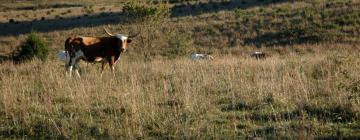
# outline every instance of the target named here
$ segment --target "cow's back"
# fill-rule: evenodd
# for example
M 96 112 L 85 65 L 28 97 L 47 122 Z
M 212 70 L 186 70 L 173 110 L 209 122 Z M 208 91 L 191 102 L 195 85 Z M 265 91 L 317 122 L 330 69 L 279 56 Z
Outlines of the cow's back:
M 84 37 L 78 36 L 80 37 L 69 38 L 66 42 L 65 44 L 68 44 L 67 47 L 70 52 L 75 52 L 79 50 L 83 52 L 85 56 L 87 61 L 92 62 L 99 58 L 103 58 L 107 56 L 112 56 L 119 57 L 120 53 L 120 48 L 116 47 L 118 42 L 119 41 L 114 38 L 104 37 L 100 38 L 92 37 Z

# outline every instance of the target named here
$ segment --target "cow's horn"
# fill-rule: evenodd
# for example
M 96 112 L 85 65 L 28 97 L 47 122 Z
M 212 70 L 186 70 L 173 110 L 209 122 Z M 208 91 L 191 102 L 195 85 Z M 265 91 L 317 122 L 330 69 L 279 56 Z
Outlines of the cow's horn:
M 108 31 L 104 26 L 103 30 L 104 29 L 106 33 L 110 36 L 115 36 L 109 32 Z
M 138 33 L 131 35 L 128 36 L 128 38 L 132 38 L 135 37 L 141 33 L 139 31 Z

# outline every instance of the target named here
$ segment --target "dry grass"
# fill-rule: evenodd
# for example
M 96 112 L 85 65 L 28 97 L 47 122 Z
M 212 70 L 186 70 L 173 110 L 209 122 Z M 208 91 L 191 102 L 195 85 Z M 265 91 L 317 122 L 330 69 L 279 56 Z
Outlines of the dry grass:
M 360 112 L 359 83 L 358 65 L 360 64 L 358 53 L 335 53 L 326 50 L 325 53 L 317 55 L 299 55 L 295 53 L 284 56 L 274 56 L 262 61 L 257 61 L 246 57 L 220 56 L 214 61 L 204 61 L 194 62 L 185 57 L 174 60 L 159 59 L 151 61 L 133 61 L 126 54 L 117 66 L 116 76 L 112 77 L 108 71 L 102 78 L 98 76 L 99 69 L 95 66 L 83 64 L 83 77 L 71 79 L 64 77 L 62 63 L 54 60 L 43 64 L 39 61 L 23 64 L 17 66 L 7 63 L 1 64 L 0 75 L 1 95 L 0 99 L 2 124 L 0 132 L 3 137 L 83 138 L 88 137 L 98 138 L 102 137 L 121 138 L 184 138 L 188 139 L 197 138 L 269 137 L 360 137 L 358 125 Z
M 244 0 L 249 8 L 242 10 L 224 10 L 217 12 L 213 11 L 194 16 L 172 17 L 153 22 L 126 22 L 119 24 L 78 27 L 37 33 L 46 40 L 51 50 L 49 59 L 43 63 L 37 60 L 15 65 L 8 61 L 0 62 L 0 138 L 36 138 L 85 139 L 90 138 L 139 139 L 203 139 L 280 138 L 286 139 L 296 138 L 300 139 L 323 138 L 360 138 L 360 76 L 358 71 L 360 63 L 360 50 L 358 46 L 359 37 L 355 35 L 360 22 L 356 19 L 353 24 L 336 28 L 336 33 L 345 33 L 346 37 L 355 41 L 349 43 L 331 42 L 303 43 L 257 48 L 252 44 L 245 44 L 243 39 L 259 36 L 268 32 L 277 32 L 279 28 L 288 26 L 279 26 L 274 23 L 294 19 L 291 14 L 306 7 L 315 8 L 317 2 L 323 2 L 322 0 L 289 2 L 262 6 L 259 1 Z M 107 70 L 103 77 L 99 77 L 99 66 L 82 63 L 81 78 L 65 78 L 63 63 L 55 59 L 57 51 L 63 48 L 63 44 L 66 37 L 77 35 L 88 36 L 104 36 L 103 26 L 122 33 L 141 30 L 141 34 L 130 44 L 129 51 L 124 54 L 116 67 L 115 77 Z M 47 14 L 48 9 L 18 11 L 14 10 L 0 12 L 0 23 L 5 18 L 13 18 L 20 15 L 18 20 L 32 20 L 34 14 L 49 19 L 62 13 L 64 18 L 84 14 L 83 7 L 59 8 Z M 0 59 L 14 50 L 26 39 L 27 34 L 0 36 Z M 189 52 L 208 52 L 215 56 L 215 61 L 191 61 L 188 57 Z M 271 56 L 260 61 L 249 58 L 248 53 L 254 50 L 262 50 Z M 94 14 L 102 12 L 103 7 L 111 11 L 120 10 L 107 4 L 95 2 L 85 6 L 93 5 Z M 188 3 L 201 10 L 201 4 L 207 8 L 215 5 L 206 5 L 205 1 L 198 2 L 192 1 Z M 348 9 L 346 2 L 335 1 L 335 9 Z M 48 25 L 63 24 L 62 19 L 53 23 L 41 22 L 37 25 Z M 10 3 L 4 3 L 13 8 L 28 6 Z M 280 18 L 269 16 L 277 10 Z M 108 0 L 111 5 L 123 1 Z M 354 3 L 352 13 L 358 11 Z M 271 23 L 271 27 L 261 26 L 266 23 Z M 11 25 L 1 28 L 20 27 Z M 52 5 L 47 0 L 40 1 Z M 106 18 L 95 22 L 103 22 Z M 22 16 L 28 12 L 28 17 Z M 246 19 L 250 14 L 252 18 Z M 334 21 L 331 16 L 330 23 Z M 354 0 L 350 2 L 358 3 Z

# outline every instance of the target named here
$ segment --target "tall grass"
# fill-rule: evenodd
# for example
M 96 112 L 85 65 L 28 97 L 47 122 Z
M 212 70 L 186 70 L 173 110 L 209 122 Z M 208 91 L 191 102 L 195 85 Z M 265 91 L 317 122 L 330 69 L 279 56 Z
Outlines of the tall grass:
M 150 61 L 132 60 L 125 55 L 118 65 L 115 78 L 108 72 L 100 78 L 98 66 L 82 64 L 82 78 L 65 78 L 62 63 L 55 61 L 44 62 L 36 60 L 28 63 L 15 66 L 9 63 L 2 63 L 0 70 L 0 115 L 1 121 L 0 133 L 2 138 L 10 137 L 47 138 L 157 138 L 165 139 L 170 138 L 192 139 L 207 138 L 295 137 L 359 137 L 360 102 L 358 65 L 360 61 L 358 54 L 349 52 L 337 53 L 325 50 L 323 54 L 315 55 L 308 54 L 300 55 L 294 53 L 284 56 L 274 56 L 261 62 L 247 57 L 225 56 L 219 56 L 213 61 L 192 61 L 186 57 L 172 60 L 158 59 Z

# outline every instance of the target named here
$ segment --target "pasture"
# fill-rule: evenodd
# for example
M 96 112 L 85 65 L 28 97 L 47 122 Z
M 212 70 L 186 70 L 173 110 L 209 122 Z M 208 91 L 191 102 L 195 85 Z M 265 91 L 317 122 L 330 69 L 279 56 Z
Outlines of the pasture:
M 205 0 L 197 1 L 188 0 L 157 4 L 141 2 L 125 6 L 130 1 L 106 0 L 99 2 L 85 0 L 75 2 L 64 0 L 57 2 L 44 0 L 34 1 L 19 1 L 5 0 L 0 6 L 0 138 L 59 139 L 258 139 L 360 139 L 360 50 L 359 46 L 360 4 L 357 0 L 344 1 L 338 0 L 331 1 L 321 0 L 307 1 L 297 0 L 289 1 L 285 0 L 271 1 L 266 0 L 216 1 Z M 67 37 L 78 35 L 87 36 L 106 36 L 103 27 L 109 28 L 113 32 L 129 34 L 136 32 L 141 32 L 128 47 L 128 51 L 121 55 L 113 76 L 108 68 L 100 78 L 100 64 L 80 63 L 82 77 L 65 77 L 64 62 L 57 59 L 57 53 L 64 48 L 64 42 Z M 12 56 L 30 33 L 35 33 L 46 41 L 46 45 L 50 50 L 47 60 L 34 59 L 18 63 L 12 62 Z M 147 8 L 160 7 L 160 12 L 153 15 L 142 15 L 141 11 L 131 11 L 133 6 L 143 5 Z M 190 56 L 192 52 L 212 54 L 214 60 L 193 61 Z M 249 57 L 252 51 L 265 51 L 268 57 L 259 60 Z M 127 13 L 123 11 L 124 7 L 131 10 Z

